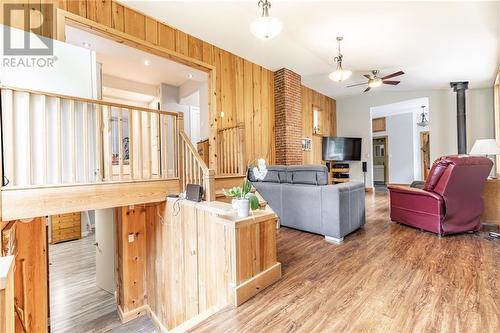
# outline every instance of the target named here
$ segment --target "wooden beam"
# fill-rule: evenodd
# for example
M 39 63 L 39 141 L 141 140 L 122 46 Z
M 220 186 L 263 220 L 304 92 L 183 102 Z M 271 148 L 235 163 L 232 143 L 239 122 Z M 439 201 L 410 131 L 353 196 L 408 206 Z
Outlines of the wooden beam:
M 43 216 L 60 214 L 93 209 L 101 209 L 145 203 L 164 201 L 167 195 L 171 193 L 179 193 L 179 182 L 177 178 L 172 180 L 130 181 L 97 184 L 82 184 L 67 186 L 44 186 L 22 189 L 5 189 L 1 192 L 2 198 L 2 216 L 5 221 Z

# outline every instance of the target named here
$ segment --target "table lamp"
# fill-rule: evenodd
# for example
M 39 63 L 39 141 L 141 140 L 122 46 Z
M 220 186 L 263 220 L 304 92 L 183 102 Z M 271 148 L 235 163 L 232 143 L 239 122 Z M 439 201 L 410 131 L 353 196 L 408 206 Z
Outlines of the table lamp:
M 495 139 L 478 139 L 480 140 L 476 140 L 470 152 L 470 155 L 483 155 L 487 157 L 494 155 L 492 156 L 500 155 L 500 144 L 499 146 Z M 495 174 L 495 168 L 493 168 L 492 172 L 494 176 Z M 495 164 L 495 160 L 493 157 L 493 161 Z

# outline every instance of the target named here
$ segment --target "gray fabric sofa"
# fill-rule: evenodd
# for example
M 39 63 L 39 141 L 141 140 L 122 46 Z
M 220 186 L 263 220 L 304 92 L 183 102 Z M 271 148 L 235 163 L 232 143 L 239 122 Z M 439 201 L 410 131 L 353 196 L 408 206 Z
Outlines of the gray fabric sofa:
M 268 166 L 268 172 L 264 180 L 257 182 L 250 168 L 248 178 L 257 190 L 279 217 L 281 225 L 313 233 L 324 235 L 327 241 L 338 243 L 342 242 L 345 236 L 363 226 L 365 222 L 365 193 L 364 184 L 360 182 L 350 182 L 334 185 L 328 185 L 328 171 L 325 165 L 306 165 L 302 166 Z

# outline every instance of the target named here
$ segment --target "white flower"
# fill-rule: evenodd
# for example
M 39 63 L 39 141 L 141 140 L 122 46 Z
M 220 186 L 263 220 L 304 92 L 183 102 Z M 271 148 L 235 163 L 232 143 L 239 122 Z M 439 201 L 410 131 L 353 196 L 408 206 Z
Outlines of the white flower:
M 255 179 L 258 180 L 262 180 L 266 177 L 268 169 L 267 171 L 267 169 L 265 159 L 261 159 L 263 158 L 257 160 L 257 166 L 259 167 L 255 167 L 252 169 Z

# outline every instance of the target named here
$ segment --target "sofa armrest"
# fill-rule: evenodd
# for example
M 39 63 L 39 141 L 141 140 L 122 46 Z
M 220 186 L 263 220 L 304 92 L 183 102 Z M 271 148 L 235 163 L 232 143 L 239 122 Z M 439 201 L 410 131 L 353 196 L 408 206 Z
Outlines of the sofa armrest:
M 365 188 L 363 183 L 359 182 L 349 182 L 341 184 L 320 186 L 322 199 L 321 208 L 323 234 L 332 237 L 339 239 L 363 226 L 365 222 Z

